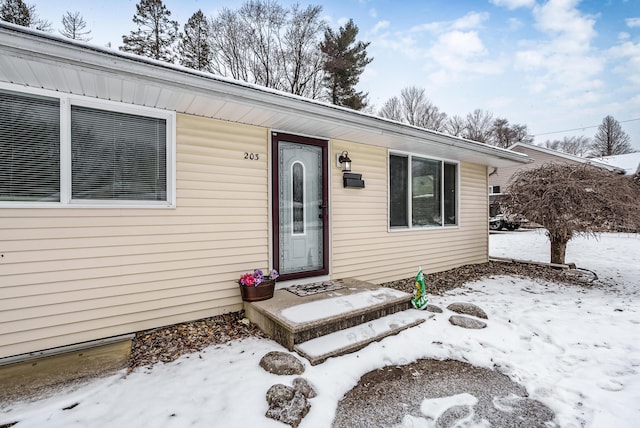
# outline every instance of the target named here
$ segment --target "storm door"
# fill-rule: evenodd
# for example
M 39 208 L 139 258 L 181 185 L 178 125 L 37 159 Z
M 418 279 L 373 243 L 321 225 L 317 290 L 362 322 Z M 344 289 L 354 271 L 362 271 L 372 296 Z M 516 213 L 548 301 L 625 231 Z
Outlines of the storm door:
M 272 136 L 273 154 L 273 196 L 274 266 L 284 279 L 291 279 L 328 274 L 328 252 L 326 247 L 328 243 L 327 170 L 327 141 L 273 132 Z

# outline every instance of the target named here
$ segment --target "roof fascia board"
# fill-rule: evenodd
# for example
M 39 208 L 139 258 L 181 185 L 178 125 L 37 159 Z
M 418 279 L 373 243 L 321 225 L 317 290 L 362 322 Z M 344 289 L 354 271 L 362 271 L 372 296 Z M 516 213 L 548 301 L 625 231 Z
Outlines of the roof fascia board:
M 510 146 L 507 150 L 511 150 L 515 148 L 520 147 L 526 148 L 562 158 L 573 161 L 583 163 L 589 164 L 594 166 L 606 169 L 610 171 L 620 172 L 622 170 L 620 168 L 600 162 L 594 159 L 590 159 L 584 158 L 566 153 L 556 150 L 544 147 L 526 143 L 518 142 Z
M 53 64 L 63 62 L 83 68 L 110 74 L 125 74 L 127 78 L 142 82 L 150 82 L 202 95 L 204 93 L 220 99 L 228 99 L 234 102 L 289 114 L 305 116 L 341 124 L 346 127 L 360 130 L 364 132 L 403 138 L 421 144 L 441 144 L 462 150 L 519 163 L 532 162 L 526 155 L 473 141 L 451 136 L 341 107 L 251 84 L 234 80 L 139 56 L 103 48 L 10 24 L 2 23 L 0 27 L 0 45 L 5 49 L 12 50 L 13 54 L 28 59 L 35 59 Z M 16 48 L 15 37 L 21 38 L 20 48 Z

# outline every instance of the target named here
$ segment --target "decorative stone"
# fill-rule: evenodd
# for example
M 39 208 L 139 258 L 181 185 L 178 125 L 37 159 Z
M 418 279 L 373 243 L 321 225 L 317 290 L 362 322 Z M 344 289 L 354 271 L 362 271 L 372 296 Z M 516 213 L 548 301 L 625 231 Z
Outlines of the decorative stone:
M 476 305 L 469 303 L 465 303 L 459 302 L 457 303 L 453 303 L 448 306 L 447 305 L 447 309 L 457 313 L 473 316 L 484 319 L 488 319 L 488 317 L 484 310 Z
M 425 309 L 426 311 L 434 313 L 443 313 L 443 311 L 439 306 L 431 304 L 427 304 L 426 308 Z
M 304 373 L 305 369 L 301 361 L 292 355 L 282 352 L 276 351 L 272 351 L 263 356 L 259 363 L 262 368 L 271 373 L 279 375 L 298 375 Z
M 307 398 L 313 398 L 317 396 L 317 394 L 315 390 L 309 383 L 306 379 L 300 377 L 293 380 L 293 388 L 297 391 L 301 393 Z
M 306 397 L 300 392 L 291 387 L 281 384 L 275 384 L 266 392 L 266 399 L 269 405 L 269 408 L 266 413 L 265 416 L 279 421 L 289 425 L 294 428 L 298 427 L 301 421 L 307 414 L 311 406 L 308 402 Z
M 486 327 L 487 325 L 485 322 L 471 318 L 463 316 L 457 315 L 452 315 L 449 319 L 449 321 L 452 325 L 459 326 L 463 328 L 472 329 L 481 329 Z

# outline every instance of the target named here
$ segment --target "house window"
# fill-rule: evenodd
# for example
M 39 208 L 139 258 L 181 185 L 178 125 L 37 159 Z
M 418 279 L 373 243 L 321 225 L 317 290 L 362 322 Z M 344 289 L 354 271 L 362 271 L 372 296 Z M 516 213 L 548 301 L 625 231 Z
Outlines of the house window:
M 29 206 L 42 207 L 57 204 L 80 206 L 95 205 L 170 206 L 175 204 L 175 186 L 173 166 L 175 135 L 175 113 L 153 109 L 30 89 L 29 94 L 0 90 L 0 206 Z
M 76 106 L 71 106 L 72 198 L 73 200 L 118 200 L 161 201 L 166 200 L 167 189 L 166 176 L 166 121 L 162 119 Z
M 489 193 L 492 194 L 499 194 L 501 193 L 501 189 L 500 186 L 496 185 L 497 186 L 489 186 Z
M 407 154 L 389 154 L 389 189 L 390 195 L 389 210 L 390 228 L 409 228 L 457 225 L 458 164 Z
M 60 195 L 60 104 L 59 99 L 36 96 L 29 96 L 0 90 L 0 201 L 59 201 Z

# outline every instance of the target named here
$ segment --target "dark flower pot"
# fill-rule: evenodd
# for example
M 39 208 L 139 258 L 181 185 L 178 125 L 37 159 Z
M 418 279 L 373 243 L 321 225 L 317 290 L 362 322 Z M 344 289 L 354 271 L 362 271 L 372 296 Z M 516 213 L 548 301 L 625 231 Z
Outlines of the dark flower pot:
M 243 301 L 252 302 L 265 300 L 269 299 L 273 297 L 275 285 L 276 280 L 272 279 L 270 280 L 266 280 L 261 283 L 257 286 L 247 286 L 239 285 L 241 292 Z

